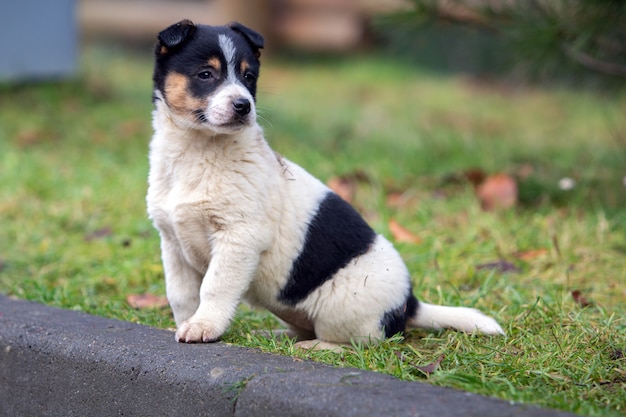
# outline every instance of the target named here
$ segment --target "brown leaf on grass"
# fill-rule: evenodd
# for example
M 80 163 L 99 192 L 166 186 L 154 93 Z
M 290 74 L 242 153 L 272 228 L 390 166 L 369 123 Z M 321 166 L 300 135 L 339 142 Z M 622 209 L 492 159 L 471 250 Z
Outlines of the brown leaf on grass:
M 487 177 L 487 173 L 483 169 L 479 168 L 468 168 L 468 169 L 461 171 L 450 173 L 443 178 L 443 185 L 456 185 L 470 183 L 475 187 L 482 183 L 485 179 Z
M 516 273 L 520 272 L 519 268 L 518 268 L 512 263 L 505 260 L 500 260 L 496 261 L 477 265 L 475 269 L 482 270 L 495 270 L 501 273 Z
M 512 208 L 517 202 L 518 192 L 517 183 L 515 179 L 509 175 L 500 173 L 492 175 L 486 178 L 481 184 L 476 187 L 476 193 L 480 201 L 482 209 L 488 211 Z
M 476 186 L 480 185 L 485 179 L 487 175 L 482 169 L 478 168 L 472 168 L 466 170 L 462 172 L 463 177 L 473 185 Z
M 391 233 L 394 239 L 398 242 L 417 244 L 421 243 L 422 239 L 407 229 L 402 226 L 394 219 L 390 219 L 388 226 Z
M 144 133 L 146 128 L 146 124 L 144 120 L 138 118 L 136 119 L 126 120 L 117 126 L 117 137 L 127 138 L 132 137 L 138 136 Z
M 626 358 L 626 350 L 624 349 L 613 349 L 610 353 L 608 358 L 614 361 L 621 360 Z
M 167 297 L 161 296 L 145 293 L 147 294 L 132 294 L 127 296 L 127 301 L 130 306 L 137 309 L 159 308 L 166 307 L 168 304 Z
M 523 164 L 516 169 L 516 176 L 518 179 L 525 180 L 529 178 L 533 174 L 535 169 L 534 168 L 531 164 Z
M 331 177 L 327 182 L 327 186 L 346 201 L 352 204 L 358 183 L 370 183 L 371 181 L 367 173 L 359 169 L 355 169 L 353 172 L 338 176 Z
M 17 132 L 15 137 L 16 143 L 18 147 L 25 148 L 41 144 L 41 143 L 50 142 L 58 139 L 58 135 L 54 131 L 47 129 L 49 130 L 34 128 L 28 128 Z
M 424 373 L 429 376 L 432 372 L 433 373 L 439 369 L 440 364 L 445 357 L 445 355 L 440 355 L 435 361 L 429 364 L 422 366 L 415 366 L 415 368 Z
M 400 191 L 396 191 L 388 194 L 386 198 L 386 203 L 387 207 L 397 209 L 401 209 L 406 207 L 410 205 L 413 206 L 417 203 L 417 199 L 415 195 L 409 191 L 402 192 Z
M 405 200 L 404 193 L 398 192 L 393 192 L 389 194 L 388 194 L 386 198 L 386 205 L 391 208 L 400 208 L 405 205 Z
M 588 307 L 593 306 L 593 303 L 587 300 L 586 298 L 580 290 L 573 290 L 571 293 L 573 299 L 580 307 L 584 308 Z
M 548 249 L 544 248 L 541 248 L 537 249 L 533 249 L 524 251 L 520 251 L 513 254 L 518 259 L 526 261 L 530 261 L 544 256 L 548 253 Z
M 353 177 L 344 176 L 340 177 L 331 177 L 327 182 L 327 186 L 338 195 L 348 203 L 352 203 L 356 189 L 356 179 Z
M 84 239 L 87 241 L 93 241 L 91 240 L 101 239 L 112 235 L 113 233 L 111 228 L 107 226 L 102 228 L 101 228 L 94 231 L 85 235 Z

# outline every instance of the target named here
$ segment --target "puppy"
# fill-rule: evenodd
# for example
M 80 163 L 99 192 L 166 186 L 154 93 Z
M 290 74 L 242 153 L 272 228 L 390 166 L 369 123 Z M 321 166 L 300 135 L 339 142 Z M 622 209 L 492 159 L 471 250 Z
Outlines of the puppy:
M 153 136 L 150 146 L 150 167 L 147 203 L 149 215 L 160 234 L 167 295 L 177 325 L 176 340 L 182 342 L 214 342 L 226 331 L 241 300 L 267 309 L 285 322 L 302 347 L 325 347 L 354 342 L 371 343 L 404 331 L 407 326 L 437 329 L 450 328 L 468 332 L 504 334 L 497 322 L 474 309 L 431 305 L 418 301 L 413 294 L 409 272 L 392 243 L 373 231 L 353 208 L 305 170 L 270 150 L 256 119 L 256 87 L 260 68 L 259 55 L 265 41 L 261 35 L 238 23 L 215 27 L 195 24 L 185 19 L 160 32 L 155 50 Z

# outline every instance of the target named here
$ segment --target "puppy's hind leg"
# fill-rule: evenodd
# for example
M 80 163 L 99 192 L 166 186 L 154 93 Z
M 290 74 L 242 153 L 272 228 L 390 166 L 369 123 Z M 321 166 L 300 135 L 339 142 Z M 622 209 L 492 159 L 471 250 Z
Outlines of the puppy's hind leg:
M 313 350 L 317 351 L 322 350 L 329 351 L 335 353 L 343 353 L 345 345 L 329 342 L 324 341 L 319 339 L 311 339 L 309 340 L 305 340 L 295 343 L 294 345 L 297 349 L 306 350 L 308 351 Z
M 297 348 L 305 350 L 323 350 L 335 353 L 342 353 L 347 348 L 366 348 L 374 346 L 383 340 L 383 337 L 372 337 L 371 335 L 366 337 L 352 337 L 349 342 L 341 342 L 339 343 L 326 341 L 318 338 L 300 341 L 293 345 Z
M 260 330 L 254 331 L 253 333 L 268 339 L 276 338 L 276 339 L 285 337 L 289 339 L 294 339 L 296 342 L 307 341 L 315 338 L 315 332 L 308 330 L 289 324 L 288 323 L 288 328 L 284 329 Z

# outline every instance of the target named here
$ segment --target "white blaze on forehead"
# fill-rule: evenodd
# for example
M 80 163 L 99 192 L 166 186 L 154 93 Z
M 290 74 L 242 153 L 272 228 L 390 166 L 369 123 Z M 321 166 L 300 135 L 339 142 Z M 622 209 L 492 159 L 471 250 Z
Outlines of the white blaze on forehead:
M 236 49 L 233 42 L 231 38 L 221 33 L 218 37 L 219 44 L 224 56 L 227 63 L 228 74 L 228 78 L 232 81 L 236 81 L 235 70 L 235 61 Z

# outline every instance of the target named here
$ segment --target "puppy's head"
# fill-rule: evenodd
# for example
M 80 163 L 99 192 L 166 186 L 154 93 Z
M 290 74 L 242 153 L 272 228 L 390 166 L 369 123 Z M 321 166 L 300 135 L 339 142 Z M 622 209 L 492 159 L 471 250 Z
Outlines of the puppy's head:
M 160 32 L 155 50 L 154 89 L 154 101 L 163 101 L 178 124 L 185 128 L 205 129 L 214 133 L 233 134 L 246 127 L 254 124 L 256 120 L 255 97 L 260 65 L 259 58 L 264 41 L 261 35 L 238 23 L 232 23 L 226 26 L 216 26 L 196 25 L 188 20 L 183 20 Z

